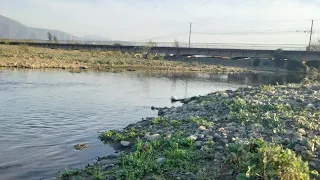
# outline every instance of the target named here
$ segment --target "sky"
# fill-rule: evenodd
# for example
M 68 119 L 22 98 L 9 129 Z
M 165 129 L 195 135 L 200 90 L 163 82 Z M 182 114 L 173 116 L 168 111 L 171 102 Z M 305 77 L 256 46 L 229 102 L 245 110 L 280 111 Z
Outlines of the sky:
M 0 14 L 18 21 L 30 27 L 35 27 L 53 29 L 64 31 L 80 37 L 86 35 L 101 35 L 103 39 L 145 42 L 151 40 L 157 42 L 172 42 L 176 40 L 180 42 L 187 42 L 189 34 L 189 23 L 192 23 L 191 43 L 233 43 L 256 44 L 307 44 L 309 40 L 309 35 L 306 31 L 310 31 L 311 23 L 312 18 L 314 21 L 314 31 L 313 40 L 320 38 L 320 0 L 203 0 L 1 0 L 0 5 Z

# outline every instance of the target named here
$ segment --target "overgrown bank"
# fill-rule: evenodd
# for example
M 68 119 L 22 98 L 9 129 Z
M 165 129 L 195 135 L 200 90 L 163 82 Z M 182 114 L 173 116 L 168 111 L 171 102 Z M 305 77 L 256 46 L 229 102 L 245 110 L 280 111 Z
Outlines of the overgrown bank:
M 89 166 L 83 170 L 69 170 L 62 173 L 59 179 L 286 179 L 284 180 L 319 178 L 320 164 L 320 84 L 306 81 L 301 84 L 293 84 L 273 86 L 262 86 L 254 88 L 248 87 L 232 91 L 215 92 L 204 96 L 193 97 L 183 100 L 183 106 L 159 109 L 159 117 L 149 118 L 129 126 L 122 130 L 113 130 L 102 133 L 99 138 L 106 143 L 118 144 L 122 146 L 121 150 L 125 150 L 119 157 L 109 156 L 100 158 L 96 164 Z
M 193 71 L 216 72 L 239 72 L 246 71 L 246 69 L 242 68 L 197 64 L 193 64 L 175 61 L 157 60 L 153 60 L 154 56 L 147 59 L 135 57 L 135 54 L 125 53 L 118 51 L 96 51 L 92 50 L 90 51 L 86 50 L 82 51 L 76 50 L 71 50 L 51 49 L 31 47 L 24 45 L 15 46 L 11 45 L 0 45 L 0 67 L 29 68 L 52 68 L 69 69 L 73 70 L 78 69 L 104 70 L 113 69 L 120 69 L 137 70 L 141 69 L 160 70 L 172 70 Z

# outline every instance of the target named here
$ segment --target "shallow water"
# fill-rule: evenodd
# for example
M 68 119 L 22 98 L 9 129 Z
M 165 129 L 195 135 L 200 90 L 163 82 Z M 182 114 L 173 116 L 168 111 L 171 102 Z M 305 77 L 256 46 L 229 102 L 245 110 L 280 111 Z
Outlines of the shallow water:
M 240 86 L 247 85 L 269 84 L 300 81 L 302 77 L 292 75 L 248 74 L 218 75 L 190 73 L 175 73 L 125 72 L 121 73 L 101 72 L 93 72 L 71 73 L 67 71 L 51 70 L 32 70 L 0 69 L 0 180 L 6 180 L 51 179 L 57 176 L 60 170 L 66 168 L 81 168 L 93 161 L 96 157 L 115 153 L 112 148 L 100 142 L 97 137 L 101 131 L 122 128 L 131 123 L 136 122 L 147 116 L 156 116 L 157 112 L 151 111 L 150 106 L 162 107 L 172 105 L 168 99 L 174 95 L 180 98 L 206 94 L 214 91 L 230 89 L 235 89 Z M 74 150 L 73 145 L 84 142 L 89 143 L 90 147 L 81 151 Z

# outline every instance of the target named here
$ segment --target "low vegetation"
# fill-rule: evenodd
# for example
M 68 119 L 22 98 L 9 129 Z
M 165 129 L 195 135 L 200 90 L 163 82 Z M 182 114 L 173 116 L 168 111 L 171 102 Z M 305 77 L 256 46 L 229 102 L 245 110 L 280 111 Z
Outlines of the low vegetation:
M 29 68 L 50 68 L 73 69 L 83 69 L 104 70 L 121 68 L 119 69 L 142 69 L 167 70 L 201 71 L 214 72 L 236 72 L 243 71 L 243 69 L 238 68 L 214 66 L 215 65 L 206 65 L 200 64 L 196 66 L 181 62 L 160 60 L 154 60 L 157 56 L 153 54 L 149 54 L 147 59 L 143 59 L 143 55 L 136 56 L 132 53 L 116 51 L 81 50 L 73 50 L 51 49 L 31 47 L 24 44 L 18 46 L 8 45 L 0 45 L 0 67 Z M 142 51 L 144 52 L 154 46 L 157 45 L 151 41 Z

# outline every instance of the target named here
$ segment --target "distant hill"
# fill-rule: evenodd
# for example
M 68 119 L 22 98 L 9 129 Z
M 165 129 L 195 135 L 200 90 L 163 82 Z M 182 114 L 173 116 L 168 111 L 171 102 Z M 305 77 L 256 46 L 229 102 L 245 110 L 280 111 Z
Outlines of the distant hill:
M 48 29 L 38 28 L 29 27 L 22 24 L 16 21 L 1 15 L 0 16 L 0 39 L 32 39 L 47 40 L 47 33 L 50 32 L 58 38 L 58 40 L 71 40 L 69 39 L 76 40 L 81 40 L 81 38 L 72 35 L 61 31 Z

